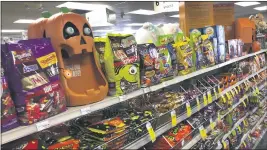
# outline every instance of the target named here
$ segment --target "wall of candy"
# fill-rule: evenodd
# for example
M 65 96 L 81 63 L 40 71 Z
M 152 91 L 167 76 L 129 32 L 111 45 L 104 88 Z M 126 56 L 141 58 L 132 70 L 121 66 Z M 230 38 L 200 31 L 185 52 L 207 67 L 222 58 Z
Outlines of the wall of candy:
M 266 32 L 267 26 L 262 13 L 246 18 L 239 18 L 235 20 L 235 39 L 225 39 L 225 27 L 219 24 L 190 29 L 189 37 L 184 34 L 177 23 L 155 25 L 147 21 L 136 31 L 135 35 L 111 32 L 101 37 L 94 37 L 91 25 L 84 16 L 71 12 L 63 6 L 58 13 L 52 14 L 44 11 L 41 18 L 30 24 L 28 28 L 28 39 L 5 43 L 1 45 L 1 115 L 2 149 L 82 149 L 86 150 L 97 149 L 255 149 L 267 130 L 267 87 L 267 65 Z M 247 37 L 248 31 L 252 35 Z

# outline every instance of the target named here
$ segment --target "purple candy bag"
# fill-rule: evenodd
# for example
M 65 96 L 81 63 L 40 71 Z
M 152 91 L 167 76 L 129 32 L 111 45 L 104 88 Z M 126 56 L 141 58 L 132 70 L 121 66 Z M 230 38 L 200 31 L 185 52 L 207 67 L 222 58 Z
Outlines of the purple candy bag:
M 1 132 L 4 132 L 19 126 L 19 124 L 17 118 L 15 107 L 12 98 L 11 100 L 10 92 L 8 88 L 7 80 L 6 79 L 4 70 L 1 66 L 1 94 L 2 92 L 1 99 Z M 3 63 L 2 66 L 4 66 Z
M 16 44 L 6 44 L 6 48 L 3 50 L 4 54 L 5 60 L 7 64 L 6 68 L 8 69 L 7 75 L 9 76 L 8 81 L 10 86 L 10 90 L 15 104 L 18 115 L 19 120 L 22 125 L 32 124 L 33 123 L 39 121 L 57 114 L 66 110 L 66 103 L 65 96 L 60 84 L 59 77 L 58 63 L 56 55 L 49 39 L 43 38 L 41 39 L 23 40 Z

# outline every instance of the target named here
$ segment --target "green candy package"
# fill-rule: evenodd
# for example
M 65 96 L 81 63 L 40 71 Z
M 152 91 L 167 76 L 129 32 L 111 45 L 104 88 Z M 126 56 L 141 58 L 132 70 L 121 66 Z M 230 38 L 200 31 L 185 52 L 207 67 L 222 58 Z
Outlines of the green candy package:
M 193 56 L 193 60 L 196 67 L 196 70 L 198 70 L 206 67 L 205 62 L 203 56 L 201 43 L 202 41 L 201 37 L 201 33 L 199 32 L 191 32 L 190 35 L 190 44 L 194 51 Z
M 157 47 L 158 49 L 159 55 L 158 60 L 159 58 L 159 66 L 161 77 L 162 75 L 161 82 L 171 79 L 172 79 L 174 74 L 173 73 L 172 63 L 170 54 L 166 46 L 165 45 Z
M 95 46 L 97 53 L 96 52 L 97 57 L 96 59 L 99 64 L 100 64 L 102 72 L 103 72 L 106 77 L 105 66 L 104 54 L 105 50 L 106 42 L 107 39 L 104 37 L 96 37 L 94 38 Z
M 206 67 L 209 67 L 215 65 L 215 59 L 214 55 L 213 46 L 212 42 L 208 39 L 208 35 L 201 35 L 202 43 L 202 48 L 203 58 L 203 62 L 204 62 Z
M 109 95 L 116 95 L 116 96 L 125 94 L 136 90 L 140 88 L 139 61 L 140 63 L 139 57 L 137 51 L 137 45 L 134 36 L 130 34 L 118 34 L 108 33 L 107 36 L 104 55 L 104 62 L 106 77 L 109 84 Z
M 193 56 L 193 50 L 191 46 L 190 47 L 189 39 L 187 38 L 182 38 L 186 40 L 176 42 L 173 46 L 175 47 L 176 51 L 176 53 L 178 61 L 178 71 L 179 75 L 185 75 L 194 71 L 194 66 L 193 59 L 192 54 Z
M 171 35 L 165 35 L 159 36 L 159 41 L 160 45 L 165 45 L 168 50 L 169 54 L 170 54 L 172 69 L 173 75 L 176 76 L 178 75 L 178 63 L 176 54 L 176 50 L 173 46 L 174 42 L 174 35 L 170 34 Z

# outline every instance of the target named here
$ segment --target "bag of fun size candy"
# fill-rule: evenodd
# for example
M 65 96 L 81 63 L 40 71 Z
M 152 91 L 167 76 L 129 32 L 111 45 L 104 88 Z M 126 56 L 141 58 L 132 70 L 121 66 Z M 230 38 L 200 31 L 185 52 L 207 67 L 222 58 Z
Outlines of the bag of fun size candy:
M 178 74 L 178 62 L 176 54 L 176 50 L 173 46 L 174 42 L 174 39 L 175 35 L 171 34 L 167 35 L 162 35 L 158 37 L 159 39 L 159 41 L 160 45 L 165 46 L 168 50 L 170 56 L 172 69 L 170 70 L 173 75 L 173 76 L 177 76 Z
M 200 68 L 204 68 L 205 64 L 205 62 L 203 58 L 203 56 L 201 44 L 201 33 L 196 31 L 197 32 L 191 32 L 190 35 L 190 44 L 194 51 L 193 56 L 193 61 L 195 65 L 197 70 L 202 69 Z
M 159 55 L 157 47 L 152 43 L 150 44 L 138 44 L 137 47 L 139 53 L 140 59 L 140 69 L 141 83 L 141 87 L 146 87 L 161 83 L 160 82 L 162 77 L 162 76 L 160 72 L 159 57 Z
M 7 69 L 8 81 L 10 88 L 11 94 L 15 104 L 18 117 L 21 124 L 24 125 L 31 124 L 36 122 L 47 118 L 62 112 L 66 110 L 66 103 L 65 96 L 60 84 L 58 63 L 56 54 L 51 44 L 50 39 L 42 38 L 44 39 L 36 39 L 19 41 L 19 43 L 15 44 L 5 44 L 6 48 L 3 50 L 4 59 L 7 64 Z
M 213 46 L 212 42 L 208 39 L 208 35 L 201 35 L 202 42 L 201 42 L 203 57 L 203 62 L 205 62 L 205 68 L 208 67 L 215 65 L 215 59 L 214 55 Z
M 101 67 L 101 69 L 105 76 L 106 76 L 105 67 L 105 62 L 104 55 L 106 44 L 107 38 L 103 37 L 95 37 L 94 40 L 95 46 L 97 53 L 96 52 L 97 58 L 96 57 L 97 61 L 97 63 L 98 61 Z
M 16 110 L 12 99 L 11 98 L 10 92 L 8 86 L 8 85 L 5 74 L 4 68 L 1 67 L 1 103 L 1 132 L 4 132 L 19 126 L 18 119 L 17 120 Z M 1 65 L 3 66 L 6 65 L 2 63 Z
M 107 35 L 107 42 L 104 55 L 105 67 L 106 77 L 108 81 L 109 85 L 109 94 L 112 95 L 122 95 L 136 90 L 140 88 L 140 83 L 139 64 L 140 60 L 137 51 L 137 45 L 134 36 L 130 34 L 116 34 L 110 33 L 108 34 Z
M 189 43 L 189 39 L 184 37 L 181 33 L 177 41 L 173 46 L 175 47 L 176 51 L 176 53 L 178 61 L 178 74 L 181 75 L 185 75 L 194 71 L 195 67 L 194 69 L 193 57 L 192 59 L 193 50 Z

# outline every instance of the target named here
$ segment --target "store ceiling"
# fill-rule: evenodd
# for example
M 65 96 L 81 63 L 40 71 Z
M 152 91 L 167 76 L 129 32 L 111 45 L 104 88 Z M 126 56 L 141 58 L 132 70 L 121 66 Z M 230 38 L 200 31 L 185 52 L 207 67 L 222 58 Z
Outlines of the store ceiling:
M 120 1 L 122 2 L 85 2 L 83 3 L 98 4 L 103 4 L 111 6 L 116 13 L 117 17 L 116 18 L 116 26 L 108 27 L 94 27 L 93 30 L 108 30 L 106 29 L 113 30 L 117 30 L 130 29 L 128 28 L 135 30 L 141 27 L 125 27 L 125 24 L 132 23 L 138 23 L 151 22 L 155 24 L 164 23 L 173 23 L 178 22 L 179 19 L 170 17 L 169 16 L 177 14 L 179 12 L 163 13 L 149 16 L 143 15 L 128 14 L 121 16 L 122 13 L 126 13 L 134 10 L 141 9 L 153 10 L 154 8 L 153 2 L 126 2 Z M 16 1 L 18 2 L 2 2 L 1 6 L 2 8 L 2 29 L 27 29 L 28 24 L 18 24 L 12 23 L 19 19 L 35 19 L 40 18 L 42 11 L 48 11 L 53 14 L 58 12 L 60 10 L 56 6 L 61 4 L 65 2 L 55 2 L 57 1 L 51 2 L 22 2 Z M 259 11 L 252 9 L 256 6 L 243 7 L 235 5 L 235 17 L 246 17 L 252 14 L 258 13 Z M 261 12 L 266 14 L 267 19 L 267 12 Z M 224 2 L 215 2 L 218 3 L 226 3 Z M 266 4 L 267 2 L 260 2 Z

